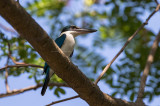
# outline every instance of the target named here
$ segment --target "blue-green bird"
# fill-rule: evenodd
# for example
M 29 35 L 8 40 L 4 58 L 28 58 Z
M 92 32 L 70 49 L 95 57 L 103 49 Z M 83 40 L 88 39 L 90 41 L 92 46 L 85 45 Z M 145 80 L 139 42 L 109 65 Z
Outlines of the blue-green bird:
M 75 37 L 79 36 L 78 35 L 90 33 L 98 31 L 93 29 L 88 29 L 80 28 L 74 25 L 71 25 L 69 26 L 64 27 L 60 35 L 55 41 L 56 43 L 66 56 L 71 57 L 72 57 L 74 49 L 75 43 Z M 43 87 L 41 91 L 41 95 L 43 96 L 45 94 L 50 78 L 53 76 L 54 72 L 46 62 L 45 61 L 44 70 L 45 74 L 46 72 L 46 76 L 45 81 Z

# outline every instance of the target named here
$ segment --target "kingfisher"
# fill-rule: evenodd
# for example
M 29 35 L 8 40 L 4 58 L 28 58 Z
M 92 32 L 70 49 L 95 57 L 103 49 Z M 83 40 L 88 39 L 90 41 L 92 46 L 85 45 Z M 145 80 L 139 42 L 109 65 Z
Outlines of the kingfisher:
M 98 30 L 92 29 L 80 28 L 74 25 L 70 25 L 65 27 L 64 27 L 61 32 L 59 37 L 55 40 L 56 43 L 66 56 L 70 58 L 71 57 L 72 57 L 74 49 L 75 43 L 75 37 L 79 36 L 78 35 L 90 33 L 96 32 Z M 53 75 L 54 73 L 53 69 L 51 69 L 49 65 L 45 62 L 44 69 L 44 73 L 46 73 L 46 75 L 44 83 L 41 91 L 41 92 L 42 97 L 45 93 L 50 79 Z

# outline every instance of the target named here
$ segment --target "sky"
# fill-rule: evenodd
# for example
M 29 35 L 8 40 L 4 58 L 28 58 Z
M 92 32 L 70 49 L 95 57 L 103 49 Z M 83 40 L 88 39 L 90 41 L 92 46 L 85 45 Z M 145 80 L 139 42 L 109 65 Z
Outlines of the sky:
M 69 88 L 65 88 L 66 93 L 65 95 L 61 95 L 60 98 L 57 98 L 54 94 L 53 96 L 53 91 L 51 91 L 47 89 L 46 94 L 43 96 L 41 96 L 40 91 L 41 93 L 41 88 L 38 88 L 40 89 L 28 91 L 15 96 L 11 96 L 3 98 L 0 99 L 0 106 L 43 106 L 53 101 L 60 100 L 65 98 L 70 97 L 77 95 L 75 91 Z M 30 86 L 35 84 L 33 80 L 28 80 L 28 76 L 29 75 L 25 74 L 18 77 L 9 77 L 9 84 L 12 90 L 13 89 L 18 89 Z M 160 11 L 153 16 L 146 27 L 146 28 L 151 30 L 152 31 L 156 34 L 160 31 L 160 20 L 159 22 L 160 16 Z M 59 103 L 53 106 L 88 106 L 88 104 L 86 102 L 79 98 L 71 100 L 65 102 Z M 106 46 L 103 51 L 104 52 L 100 51 L 105 57 L 107 51 L 107 59 L 110 60 L 114 57 L 119 50 L 120 48 L 120 46 L 115 48 L 112 48 L 108 46 Z M 101 90 L 106 93 L 111 95 L 112 89 L 107 86 L 103 81 L 100 81 L 98 84 Z M 150 106 L 160 106 L 159 103 L 160 96 L 158 97 L 157 97 L 150 103 L 148 103 L 145 99 L 145 103 Z M 48 31 L 48 28 L 44 21 L 43 21 L 40 19 L 36 19 L 36 20 L 44 29 L 44 30 Z M 5 88 L 4 81 L 2 78 L 0 81 L 0 93 L 5 92 Z M 148 16 L 149 14 L 146 10 L 144 15 L 139 17 L 143 22 Z M 2 17 L 0 17 L 0 23 L 1 23 L 10 27 Z M 80 37 L 79 39 L 79 43 L 83 43 L 84 39 Z M 0 67 L 2 67 L 4 62 L 5 61 L 1 61 L 0 63 Z M 25 4 L 21 1 L 19 2 L 23 5 Z M 127 100 L 128 100 L 126 96 L 125 98 Z M 117 58 L 117 60 L 115 62 L 119 60 Z M 120 57 L 122 56 L 121 54 Z

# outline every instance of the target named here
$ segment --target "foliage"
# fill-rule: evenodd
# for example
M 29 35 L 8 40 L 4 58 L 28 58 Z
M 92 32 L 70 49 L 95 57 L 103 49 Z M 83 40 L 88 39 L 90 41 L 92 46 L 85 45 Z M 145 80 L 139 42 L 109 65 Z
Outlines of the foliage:
M 84 0 L 85 2 L 81 0 L 74 2 L 70 0 L 34 0 L 33 2 L 29 3 L 26 9 L 34 16 L 36 15 L 39 18 L 46 20 L 50 29 L 49 34 L 54 39 L 58 36 L 61 29 L 65 26 L 69 24 L 75 24 L 81 27 L 90 27 L 99 28 L 99 33 L 90 39 L 91 43 L 87 46 L 77 45 L 74 56 L 73 56 L 72 60 L 90 79 L 95 80 L 96 77 L 102 70 L 106 64 L 104 57 L 100 52 L 104 51 L 105 44 L 111 47 L 121 46 L 127 38 L 135 32 L 135 31 L 142 23 L 139 17 L 140 16 L 144 15 L 144 11 L 153 11 L 156 5 L 153 0 L 146 0 L 142 1 L 138 0 L 107 0 L 104 2 L 100 0 Z M 126 95 L 129 96 L 132 102 L 137 96 L 138 89 L 140 84 L 139 83 L 142 72 L 144 68 L 151 45 L 155 37 L 154 33 L 153 33 L 146 28 L 137 35 L 140 35 L 136 37 L 127 48 L 124 53 L 124 55 L 115 66 L 110 68 L 110 69 L 103 78 L 107 85 L 109 85 L 114 91 L 112 94 L 112 96 L 120 95 L 122 97 Z M 2 53 L 0 57 L 5 57 L 6 59 L 8 53 L 6 39 L 10 42 L 12 46 L 12 55 L 16 61 L 22 61 L 27 63 L 31 63 L 35 64 L 42 65 L 44 61 L 39 56 L 26 41 L 21 38 L 17 38 L 13 37 L 10 39 L 5 38 L 6 35 L 1 35 L 0 44 Z M 159 78 L 160 76 L 160 57 L 158 54 L 160 51 L 159 47 L 155 56 L 155 60 L 152 66 L 145 93 L 145 97 L 148 97 L 150 102 L 156 96 L 160 94 L 160 88 L 159 90 L 160 82 Z M 9 68 L 9 75 L 18 76 L 22 73 L 26 72 L 30 74 L 29 78 L 34 78 L 36 83 L 42 82 L 43 78 L 41 76 L 41 70 L 33 68 Z M 54 89 L 54 94 L 60 97 L 59 93 L 65 94 L 64 88 L 55 88 L 51 87 L 51 89 Z M 58 82 L 64 82 L 55 75 L 51 81 Z M 83 37 L 84 39 L 88 37 Z

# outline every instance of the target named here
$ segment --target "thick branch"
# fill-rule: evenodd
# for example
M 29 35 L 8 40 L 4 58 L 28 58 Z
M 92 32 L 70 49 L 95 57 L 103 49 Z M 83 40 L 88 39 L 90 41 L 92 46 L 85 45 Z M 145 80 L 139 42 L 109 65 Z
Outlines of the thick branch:
M 109 68 L 116 59 L 123 51 L 125 48 L 136 35 L 143 27 L 144 29 L 144 26 L 148 24 L 148 22 L 153 15 L 159 10 L 160 6 L 160 4 L 158 4 L 157 0 L 154 1 L 157 3 L 157 6 L 154 12 L 152 12 L 146 20 L 135 32 L 132 36 L 128 38 L 128 39 L 124 45 L 116 55 L 111 61 L 110 63 L 106 65 L 106 66 L 103 70 L 99 77 L 98 77 L 94 83 L 97 84 L 105 73 L 106 73 Z M 72 99 L 77 98 L 80 96 L 78 95 L 68 98 L 53 102 L 47 105 L 52 105 L 58 103 Z
M 32 86 L 25 88 L 17 90 L 15 90 L 8 92 L 4 94 L 0 94 L 0 98 L 14 95 L 18 94 L 31 90 L 37 90 L 35 89 L 39 88 L 43 86 L 43 84 L 37 84 L 39 85 Z M 52 86 L 63 87 L 68 87 L 68 85 L 64 83 L 49 83 L 48 86 Z
M 125 105 L 129 105 L 131 103 L 122 100 L 118 100 L 113 98 L 108 95 L 104 95 L 97 86 L 90 81 L 77 67 L 73 65 L 70 61 L 63 53 L 58 47 L 52 39 L 50 39 L 46 32 L 39 26 L 23 8 L 17 3 L 13 0 L 0 0 L 0 12 L 1 16 L 7 20 L 17 31 L 20 35 L 28 41 L 41 56 L 49 65 L 53 70 L 54 68 L 55 73 L 61 78 L 71 87 L 79 94 L 81 98 L 85 100 L 89 105 L 94 106 L 100 106 L 115 105 L 119 105 L 123 104 L 123 106 Z
M 136 102 L 138 103 L 139 102 L 144 102 L 142 101 L 143 99 L 144 94 L 144 90 L 146 83 L 146 82 L 150 69 L 152 62 L 153 64 L 154 56 L 158 47 L 158 44 L 160 40 L 160 31 L 155 40 L 156 41 L 154 41 L 149 54 L 148 57 L 144 70 L 143 74 L 141 78 L 140 86 L 137 99 Z

